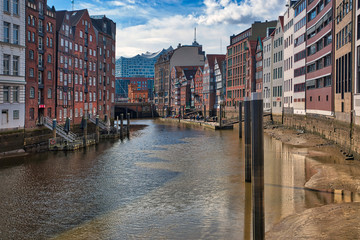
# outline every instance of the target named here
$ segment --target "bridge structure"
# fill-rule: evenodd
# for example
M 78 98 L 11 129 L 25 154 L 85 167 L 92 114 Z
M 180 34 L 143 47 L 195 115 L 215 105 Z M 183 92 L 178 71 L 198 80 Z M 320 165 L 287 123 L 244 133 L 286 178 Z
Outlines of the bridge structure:
M 131 118 L 149 118 L 158 117 L 158 113 L 156 112 L 155 105 L 151 103 L 145 103 L 147 102 L 139 103 L 133 103 L 119 102 L 115 102 L 112 107 L 112 116 L 115 120 L 117 116 L 120 118 L 120 114 L 124 114 L 124 119 L 126 119 L 126 114 L 129 113 Z

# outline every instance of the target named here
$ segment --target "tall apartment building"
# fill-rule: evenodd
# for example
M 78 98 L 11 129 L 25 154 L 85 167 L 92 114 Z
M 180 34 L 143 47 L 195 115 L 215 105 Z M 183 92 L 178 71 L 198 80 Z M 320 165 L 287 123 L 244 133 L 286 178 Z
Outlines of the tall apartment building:
M 96 36 L 97 48 L 97 79 L 94 80 L 97 88 L 97 98 L 93 96 L 93 101 L 97 101 L 97 113 L 101 119 L 105 119 L 105 117 L 110 117 L 112 111 L 111 107 L 115 100 L 115 60 L 116 48 L 115 44 L 116 40 L 116 23 L 110 19 L 103 15 L 97 16 L 91 16 L 91 21 L 95 31 Z M 96 68 L 96 64 L 92 66 Z
M 68 116 L 74 124 L 79 124 L 84 114 L 97 115 L 97 64 L 97 43 L 95 30 L 87 10 L 75 11 L 56 11 L 57 25 L 57 62 L 56 101 L 57 109 L 56 118 L 61 124 Z
M 275 27 L 277 21 L 270 21 L 268 22 L 256 22 L 248 29 L 236 35 L 230 36 L 230 44 L 227 48 L 227 54 L 226 59 L 227 63 L 226 88 L 226 105 L 231 107 L 235 105 L 246 96 L 250 96 L 251 91 L 255 91 L 255 48 L 258 37 L 263 38 L 267 35 L 268 27 Z
M 273 31 L 268 31 L 268 36 L 264 38 L 262 42 L 263 48 L 263 91 L 262 89 L 263 95 L 263 100 L 264 108 L 263 108 L 265 112 L 271 112 L 272 100 L 272 80 L 271 82 L 273 70 L 272 72 L 273 56 L 273 38 L 275 31 L 274 33 L 275 28 L 271 30 Z
M 272 82 L 272 114 L 282 114 L 283 106 L 283 81 L 284 83 L 283 75 L 284 71 L 283 51 L 283 16 L 279 16 L 275 30 L 273 41 L 273 54 L 272 58 L 273 62 L 272 67 L 273 67 Z
M 44 116 L 51 118 L 55 118 L 56 78 L 56 63 L 57 59 L 56 46 L 56 13 L 54 7 L 50 8 L 47 4 L 47 0 L 26 0 L 26 84 L 26 90 L 25 127 L 30 128 L 34 127 L 41 122 Z
M 195 41 L 194 41 L 192 45 L 187 45 L 181 46 L 180 44 L 176 49 L 161 55 L 157 61 L 155 65 L 154 92 L 154 101 L 157 111 L 162 115 L 167 115 L 171 112 L 170 105 L 171 107 L 170 98 L 171 100 L 170 94 L 171 90 L 170 77 L 171 69 L 175 66 L 203 66 L 205 62 L 205 54 L 202 50 L 202 46 Z
M 25 0 L 4 0 L 0 2 L 0 26 L 0 63 L 0 108 L 1 114 L 0 131 L 10 129 L 20 128 L 24 127 L 25 115 L 25 52 L 26 48 L 25 43 Z
M 306 57 L 306 9 L 307 0 L 300 0 L 293 5 L 294 13 L 294 18 L 293 22 L 294 26 L 293 42 L 294 40 L 293 55 L 293 101 L 293 113 L 295 114 L 306 115 L 305 104 L 305 97 Z
M 334 89 L 334 110 L 335 118 L 339 120 L 349 122 L 351 121 L 352 105 L 353 84 L 354 74 L 352 45 L 354 44 L 353 37 L 353 19 L 354 11 L 352 1 L 344 1 L 334 0 L 334 14 L 335 12 L 334 21 L 334 35 L 336 43 L 335 46 L 333 68 L 333 77 L 335 86 Z
M 221 61 L 225 60 L 226 55 L 216 54 L 218 55 L 212 54 L 207 54 L 204 66 L 203 73 L 203 103 L 206 107 L 206 110 L 209 111 L 210 115 L 214 115 L 215 113 L 215 99 L 216 95 L 215 84 L 215 61 L 217 58 L 220 62 Z
M 284 74 L 283 97 L 284 101 L 283 105 L 285 113 L 293 113 L 293 84 L 294 72 L 293 68 L 294 42 L 294 8 L 292 7 L 295 2 L 293 1 L 289 1 L 287 10 L 284 14 L 284 70 Z
M 333 89 L 332 58 L 333 46 L 332 42 L 333 30 L 333 0 L 310 0 L 307 5 L 306 44 L 307 57 L 306 58 L 306 113 L 326 115 L 333 115 L 334 108 L 333 105 L 334 94 Z

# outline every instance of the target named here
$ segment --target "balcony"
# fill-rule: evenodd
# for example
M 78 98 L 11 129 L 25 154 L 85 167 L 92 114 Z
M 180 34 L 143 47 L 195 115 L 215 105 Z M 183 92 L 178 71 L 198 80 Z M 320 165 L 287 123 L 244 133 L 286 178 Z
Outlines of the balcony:
M 88 61 L 88 54 L 86 52 L 84 55 L 84 60 L 87 61 Z
M 38 105 L 44 105 L 45 103 L 44 104 L 44 99 L 42 96 L 39 100 L 38 98 Z
M 39 11 L 39 19 L 44 20 L 45 18 L 43 14 L 43 12 Z
M 39 26 L 38 30 L 39 36 L 44 37 L 44 35 L 43 26 Z
M 88 26 L 86 24 L 85 29 L 85 33 L 88 33 Z
M 84 93 L 88 93 L 89 92 L 87 84 L 85 84 L 85 86 Z
M 86 67 L 84 70 L 84 76 L 87 77 L 88 77 L 88 69 Z
M 42 81 L 38 83 L 38 88 L 40 89 L 44 89 L 44 85 Z
M 89 39 L 85 38 L 85 47 L 88 47 L 88 40 Z

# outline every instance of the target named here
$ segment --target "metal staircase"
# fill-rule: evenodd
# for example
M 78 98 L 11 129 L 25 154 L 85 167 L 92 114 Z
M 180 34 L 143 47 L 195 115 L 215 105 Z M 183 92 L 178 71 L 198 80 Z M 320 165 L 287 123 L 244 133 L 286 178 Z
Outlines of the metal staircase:
M 112 127 L 108 124 L 107 124 L 103 121 L 99 119 L 99 127 L 102 129 L 107 131 L 111 131 Z M 96 117 L 91 115 L 90 114 L 88 119 L 93 123 L 96 124 Z
M 76 141 L 79 140 L 79 137 L 74 133 L 70 131 L 67 134 L 64 128 L 65 127 L 58 124 L 56 126 L 56 133 L 66 140 L 66 141 L 71 142 L 71 143 Z M 44 117 L 43 120 L 43 122 L 44 126 L 51 130 L 53 130 L 53 121 L 52 119 L 48 117 Z

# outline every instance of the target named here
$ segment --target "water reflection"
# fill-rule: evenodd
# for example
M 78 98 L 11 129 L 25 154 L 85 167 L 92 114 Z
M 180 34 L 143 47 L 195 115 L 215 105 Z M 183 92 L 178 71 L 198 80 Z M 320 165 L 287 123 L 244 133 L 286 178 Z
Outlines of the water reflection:
M 192 126 L 155 122 L 148 120 L 131 123 L 148 124 L 146 128 L 139 130 L 130 140 L 109 142 L 85 150 L 69 153 L 43 153 L 5 163 L 0 166 L 0 193 L 2 197 L 0 204 L 0 233 L 3 238 L 25 239 L 42 239 L 52 237 L 59 239 L 132 239 L 251 239 L 251 186 L 244 183 L 243 141 L 238 138 L 237 131 L 211 131 Z M 311 191 L 304 188 L 304 183 L 313 174 L 311 166 L 314 162 L 305 157 L 308 149 L 296 149 L 265 136 L 265 218 L 267 231 L 283 217 L 314 207 L 333 202 L 359 201 L 359 195 L 334 191 L 336 193 Z

